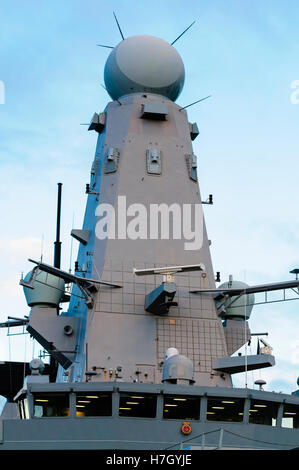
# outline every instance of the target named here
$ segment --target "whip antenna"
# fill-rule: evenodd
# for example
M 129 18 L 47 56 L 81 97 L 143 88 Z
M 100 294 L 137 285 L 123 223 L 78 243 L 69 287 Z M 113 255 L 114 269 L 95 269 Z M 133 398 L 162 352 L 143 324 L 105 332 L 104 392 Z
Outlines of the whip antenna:
M 195 22 L 194 20 L 193 23 L 188 26 L 173 42 L 170 44 L 172 45 L 179 39 L 192 27 Z
M 98 44 L 96 45 L 104 48 L 115 49 L 113 48 L 115 47 L 106 45 Z
M 62 183 L 58 183 L 58 191 L 57 212 L 57 217 L 56 236 L 56 240 L 54 243 L 54 265 L 56 268 L 60 268 L 61 260 L 61 247 L 60 234 L 61 204 L 61 199 Z
M 118 21 L 116 16 L 114 12 L 113 13 L 114 17 L 116 21 L 118 28 L 123 40 L 125 39 L 121 29 Z
M 195 104 L 196 104 L 207 99 L 213 95 L 209 95 L 205 97 L 190 104 L 184 107 L 181 107 L 179 111 L 180 111 L 194 105 Z

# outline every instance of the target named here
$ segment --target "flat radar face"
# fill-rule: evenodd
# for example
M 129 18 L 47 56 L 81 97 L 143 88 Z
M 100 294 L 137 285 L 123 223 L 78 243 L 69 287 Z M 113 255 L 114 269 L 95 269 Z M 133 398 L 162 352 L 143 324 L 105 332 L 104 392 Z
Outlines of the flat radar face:
M 104 78 L 107 91 L 113 100 L 119 99 L 122 96 L 133 93 L 140 92 L 145 92 L 163 95 L 173 101 L 177 99 L 183 87 L 185 74 L 182 60 L 175 48 L 162 39 L 151 36 L 143 35 L 138 35 L 127 38 L 118 44 L 113 50 L 109 56 L 106 63 L 104 73 Z

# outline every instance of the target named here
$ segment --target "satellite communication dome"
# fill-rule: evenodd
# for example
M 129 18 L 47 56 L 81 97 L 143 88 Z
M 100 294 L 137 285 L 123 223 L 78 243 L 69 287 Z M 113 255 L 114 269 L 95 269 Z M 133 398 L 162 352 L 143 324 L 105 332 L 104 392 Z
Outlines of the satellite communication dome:
M 33 283 L 33 289 L 24 286 L 23 288 L 25 296 L 28 306 L 48 306 L 57 307 L 59 304 L 64 293 L 65 284 L 64 280 L 58 277 L 43 271 L 39 271 Z M 30 278 L 31 272 L 29 272 L 25 277 L 24 281 L 28 282 Z
M 190 384 L 194 383 L 194 369 L 192 361 L 187 357 L 183 355 L 179 354 L 174 354 L 167 359 L 164 365 L 163 369 L 162 382 L 168 382 L 172 383 L 174 381 L 186 381 Z
M 251 314 L 251 313 L 255 299 L 253 292 L 249 294 L 243 294 L 237 299 L 238 296 L 233 296 L 224 302 L 224 308 L 226 309 L 226 313 L 222 317 L 226 319 L 243 320 L 248 320 Z M 249 287 L 249 285 L 241 281 L 233 281 L 231 282 L 226 282 L 220 285 L 218 289 L 230 289 L 228 288 L 237 289 L 245 289 Z M 216 302 L 217 306 L 221 306 L 222 302 L 221 300 Z
M 137 35 L 125 39 L 118 44 L 110 54 L 106 62 L 104 72 L 104 77 L 106 88 L 110 96 L 115 100 L 127 94 L 145 92 L 158 94 L 166 97 L 173 101 L 177 99 L 183 87 L 185 74 L 184 67 L 182 60 L 176 49 L 167 42 L 159 38 L 146 35 Z

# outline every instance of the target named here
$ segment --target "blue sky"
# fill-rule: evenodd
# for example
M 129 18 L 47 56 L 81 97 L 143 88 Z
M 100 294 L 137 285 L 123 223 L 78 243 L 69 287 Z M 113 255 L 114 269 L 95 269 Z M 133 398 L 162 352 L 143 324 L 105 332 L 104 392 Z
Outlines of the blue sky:
M 125 36 L 140 34 L 155 35 L 171 42 L 195 19 L 195 24 L 175 45 L 185 64 L 186 74 L 185 86 L 177 102 L 183 106 L 211 93 L 213 98 L 188 109 L 189 121 L 198 123 L 201 135 L 194 143 L 194 152 L 199 156 L 199 180 L 202 197 L 214 194 L 214 206 L 204 208 L 215 271 L 220 271 L 224 282 L 230 273 L 237 279 L 253 284 L 292 279 L 289 270 L 299 266 L 298 235 L 299 106 L 291 103 L 291 83 L 299 78 L 299 35 L 298 31 L 299 5 L 296 0 L 232 0 L 202 1 L 162 0 L 90 1 L 64 0 L 2 0 L 0 7 L 0 79 L 5 85 L 5 104 L 0 105 L 0 228 L 0 256 L 2 267 L 0 278 L 1 321 L 9 315 L 22 316 L 29 313 L 19 282 L 21 272 L 27 273 L 32 267 L 26 258 L 40 256 L 42 237 L 44 261 L 52 263 L 55 231 L 57 181 L 63 182 L 62 232 L 63 246 L 63 269 L 69 269 L 71 244 L 70 235 L 73 217 L 76 229 L 81 227 L 86 200 L 85 189 L 96 144 L 96 135 L 79 124 L 89 121 L 94 112 L 101 112 L 110 100 L 102 86 L 104 64 L 110 50 L 97 47 L 98 42 L 114 46 L 121 40 L 112 12 L 116 12 Z M 261 371 L 269 390 L 290 392 L 295 389 L 299 368 L 298 301 L 256 306 L 252 313 L 250 324 L 252 331 L 269 331 L 267 341 L 273 346 L 277 367 Z M 0 360 L 31 360 L 33 346 L 28 336 L 6 337 L 4 330 L 0 335 Z M 236 376 L 235 385 L 244 385 L 244 376 Z M 249 386 L 261 374 L 256 372 L 250 375 Z M 73 261 L 78 246 L 73 244 Z

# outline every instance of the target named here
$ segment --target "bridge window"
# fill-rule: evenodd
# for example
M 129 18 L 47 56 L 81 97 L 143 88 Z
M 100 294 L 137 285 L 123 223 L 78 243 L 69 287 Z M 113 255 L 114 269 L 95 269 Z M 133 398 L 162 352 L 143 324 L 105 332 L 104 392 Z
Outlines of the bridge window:
M 81 393 L 76 395 L 76 417 L 97 416 L 112 416 L 112 393 Z
M 282 427 L 290 428 L 294 428 L 298 429 L 299 427 L 299 407 L 295 405 L 287 404 L 285 404 L 283 410 Z
M 176 395 L 164 395 L 163 418 L 166 419 L 199 419 L 200 409 L 200 398 L 196 397 Z
M 214 397 L 212 398 L 208 398 L 207 403 L 207 412 L 206 419 L 209 421 L 243 422 L 244 399 L 236 398 L 219 398 Z
M 279 403 L 262 401 L 260 400 L 251 400 L 250 404 L 249 417 L 249 423 L 256 424 L 268 425 L 272 426 L 276 426 L 278 409 L 279 407 Z
M 69 393 L 41 393 L 39 394 L 34 394 L 34 404 L 33 417 L 64 417 L 69 416 Z
M 148 418 L 156 418 L 156 412 L 157 396 L 148 394 L 138 394 L 133 393 L 120 393 L 119 408 L 119 416 L 135 417 Z

